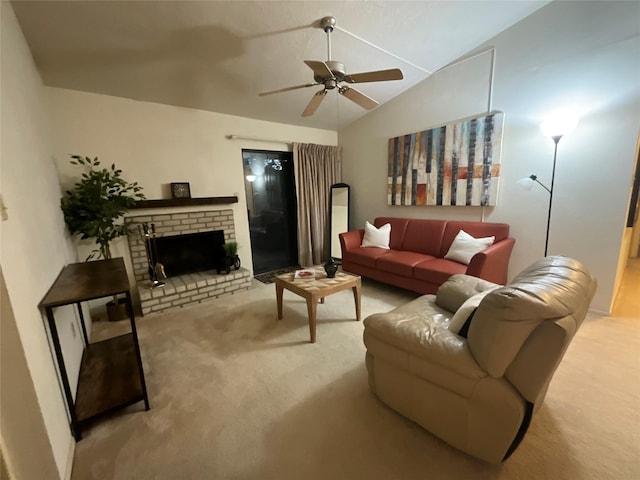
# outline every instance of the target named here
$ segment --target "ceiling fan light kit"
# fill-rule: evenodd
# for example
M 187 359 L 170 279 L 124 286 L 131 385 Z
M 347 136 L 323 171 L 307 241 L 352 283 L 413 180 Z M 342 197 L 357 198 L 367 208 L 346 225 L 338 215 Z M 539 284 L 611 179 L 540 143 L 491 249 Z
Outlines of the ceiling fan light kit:
M 304 62 L 313 72 L 314 83 L 299 85 L 266 92 L 259 93 L 259 97 L 313 86 L 322 85 L 323 89 L 315 93 L 311 100 L 302 113 L 303 118 L 314 114 L 329 90 L 337 89 L 339 94 L 368 110 L 378 107 L 378 102 L 352 87 L 340 84 L 344 82 L 350 84 L 398 80 L 403 79 L 402 71 L 398 68 L 351 74 L 347 74 L 343 63 L 331 59 L 331 33 L 337 24 L 334 17 L 329 16 L 321 19 L 319 25 L 327 34 L 327 61 L 304 60 Z

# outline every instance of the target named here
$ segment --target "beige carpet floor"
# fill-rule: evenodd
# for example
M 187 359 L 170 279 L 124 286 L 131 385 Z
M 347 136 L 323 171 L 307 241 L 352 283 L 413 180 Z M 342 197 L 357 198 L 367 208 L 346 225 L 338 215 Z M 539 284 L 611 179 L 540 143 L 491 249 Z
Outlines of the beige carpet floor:
M 94 424 L 77 445 L 72 479 L 231 479 L 238 480 L 357 479 L 378 480 L 399 479 L 640 479 L 640 319 L 588 317 L 570 347 L 551 384 L 544 406 L 535 416 L 527 436 L 512 457 L 499 467 L 473 459 L 450 447 L 380 403 L 368 390 L 361 322 L 355 322 L 352 292 L 336 293 L 318 308 L 317 344 L 310 344 L 305 301 L 285 290 L 284 320 L 277 321 L 274 287 L 256 282 L 252 290 L 173 312 L 137 319 L 151 408 L 147 413 L 139 403 Z M 416 297 L 411 293 L 363 281 L 363 316 L 391 309 Z M 111 323 L 106 330 L 119 327 Z

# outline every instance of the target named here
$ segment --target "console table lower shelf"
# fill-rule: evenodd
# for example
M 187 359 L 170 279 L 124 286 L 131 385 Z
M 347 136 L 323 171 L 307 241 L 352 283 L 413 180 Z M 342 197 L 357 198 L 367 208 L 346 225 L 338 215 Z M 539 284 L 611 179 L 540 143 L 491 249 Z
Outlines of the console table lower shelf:
M 133 333 L 123 335 L 87 345 L 84 351 L 80 371 L 75 406 L 77 420 L 80 425 L 97 417 L 138 402 L 144 399 L 144 394 L 137 368 L 137 363 Z

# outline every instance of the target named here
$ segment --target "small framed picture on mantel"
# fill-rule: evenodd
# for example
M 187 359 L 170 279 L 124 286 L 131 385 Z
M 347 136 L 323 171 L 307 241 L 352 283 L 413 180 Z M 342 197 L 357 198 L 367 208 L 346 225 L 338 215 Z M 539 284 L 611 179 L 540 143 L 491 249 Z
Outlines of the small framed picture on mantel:
M 171 182 L 171 195 L 172 199 L 183 198 L 191 198 L 190 187 L 189 182 Z

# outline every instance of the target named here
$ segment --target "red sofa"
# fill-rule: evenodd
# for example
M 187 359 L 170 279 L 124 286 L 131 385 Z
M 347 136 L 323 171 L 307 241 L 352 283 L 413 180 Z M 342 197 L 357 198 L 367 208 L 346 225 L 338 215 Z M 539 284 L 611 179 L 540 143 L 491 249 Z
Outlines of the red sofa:
M 516 240 L 509 237 L 509 224 L 466 221 L 453 221 L 422 219 L 379 217 L 374 220 L 374 225 L 378 228 L 387 223 L 391 224 L 389 249 L 374 247 L 361 247 L 365 229 L 346 232 L 339 235 L 342 249 L 342 270 L 423 294 L 435 294 L 439 286 L 454 274 L 467 274 L 500 284 L 506 284 L 509 260 Z M 495 236 L 494 244 L 474 255 L 468 265 L 449 260 L 444 258 L 460 229 L 477 238 L 482 237 Z

